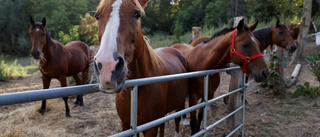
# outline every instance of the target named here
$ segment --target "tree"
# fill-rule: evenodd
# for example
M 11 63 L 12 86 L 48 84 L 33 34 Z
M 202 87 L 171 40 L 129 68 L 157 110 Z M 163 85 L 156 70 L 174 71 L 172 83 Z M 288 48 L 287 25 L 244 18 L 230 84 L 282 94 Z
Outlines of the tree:
M 210 2 L 206 7 L 205 21 L 205 25 L 209 27 L 215 26 L 219 26 L 219 25 L 227 22 L 227 20 L 226 16 L 227 10 L 229 6 L 229 3 L 227 1 L 221 0 L 217 0 L 214 2 Z
M 98 25 L 96 19 L 88 13 L 84 14 L 86 15 L 79 17 L 81 18 L 81 22 L 79 28 L 79 33 L 80 39 L 89 45 L 98 45 L 99 43 L 97 31 L 98 31 Z
M 302 19 L 302 23 L 300 25 L 300 31 L 298 37 L 298 45 L 296 50 L 294 54 L 293 55 L 292 59 L 290 63 L 292 64 L 297 63 L 297 61 L 302 59 L 303 57 L 303 53 L 302 49 L 304 38 L 307 36 L 310 23 L 311 18 L 312 0 L 304 0 L 302 12 L 303 12 Z

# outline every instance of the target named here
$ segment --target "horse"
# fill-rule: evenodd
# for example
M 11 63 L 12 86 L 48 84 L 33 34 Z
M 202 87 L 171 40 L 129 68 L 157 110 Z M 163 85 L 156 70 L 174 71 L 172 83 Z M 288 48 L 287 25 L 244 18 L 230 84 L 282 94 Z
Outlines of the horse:
M 94 58 L 94 65 L 100 91 L 106 93 L 113 94 L 117 93 L 115 99 L 116 109 L 120 119 L 123 131 L 130 129 L 130 109 L 131 93 L 130 88 L 123 88 L 125 80 L 142 78 L 181 73 L 186 72 L 187 62 L 182 53 L 175 49 L 169 47 L 153 50 L 148 40 L 142 35 L 141 18 L 144 13 L 144 9 L 150 0 L 102 0 L 99 5 L 94 17 L 98 20 L 98 36 L 100 43 L 100 47 L 98 52 Z M 147 85 L 143 86 L 139 86 L 138 101 L 137 126 L 165 116 L 165 114 L 174 110 L 178 111 L 184 108 L 185 99 L 188 93 L 188 79 L 177 80 Z M 158 135 L 158 128 L 160 128 L 159 136 L 163 137 L 165 123 L 142 132 L 145 137 L 153 137 Z M 175 119 L 175 136 L 178 136 L 180 117 Z
M 55 78 L 55 79 L 59 80 L 61 87 L 67 87 L 67 77 L 72 76 L 76 82 L 77 85 L 81 85 L 84 84 L 87 77 L 88 72 L 90 63 L 90 50 L 88 45 L 82 42 L 78 41 L 73 41 L 66 44 L 65 46 L 60 43 L 52 38 L 50 33 L 47 29 L 46 24 L 46 18 L 44 17 L 41 22 L 35 22 L 31 16 L 30 21 L 31 25 L 29 29 L 29 32 L 32 45 L 31 54 L 34 59 L 39 59 L 39 68 L 42 75 L 43 89 L 48 89 L 50 85 L 51 79 Z M 68 97 L 62 97 L 65 103 L 66 113 L 66 117 L 70 117 L 70 110 L 68 106 Z M 83 106 L 83 95 L 78 95 L 75 104 L 78 105 Z M 39 113 L 43 114 L 46 110 L 46 100 L 43 100 Z M 78 75 L 82 71 L 82 78 L 80 82 Z
M 300 23 L 296 24 L 298 23 L 292 23 L 287 26 L 290 31 L 291 35 L 291 37 L 295 40 L 297 39 L 299 34 L 300 28 L 301 21 Z M 310 31 L 313 33 L 317 32 L 317 29 L 314 23 L 314 19 L 313 19 L 310 21 L 309 30 Z
M 246 73 L 253 74 L 255 81 L 260 82 L 267 79 L 269 75 L 269 70 L 265 61 L 259 49 L 259 43 L 253 35 L 251 31 L 255 29 L 258 23 L 252 24 L 249 28 L 244 24 L 244 20 L 241 20 L 236 28 L 230 28 L 224 29 L 216 33 L 214 38 L 211 39 L 205 43 L 203 42 L 198 45 L 194 47 L 190 45 L 186 44 L 176 44 L 170 47 L 175 48 L 182 52 L 185 56 L 187 60 L 188 66 L 188 72 L 212 69 L 217 69 L 224 68 L 228 63 L 232 62 L 241 66 L 242 70 Z M 203 102 L 204 81 L 203 77 L 189 78 L 189 105 L 191 106 L 196 105 L 200 98 Z M 200 108 L 198 115 L 198 120 L 196 117 L 196 111 L 190 112 L 190 118 L 191 134 L 194 134 L 199 131 L 203 115 L 203 108 Z M 220 82 L 220 77 L 219 72 L 209 77 L 209 84 L 208 99 L 213 98 L 215 90 L 216 90 Z
M 292 53 L 296 50 L 297 46 L 296 47 L 295 43 L 290 34 L 290 32 L 287 27 L 282 23 L 281 25 L 279 19 L 277 19 L 277 21 L 275 25 L 273 25 L 259 29 L 253 31 L 253 34 L 255 37 L 260 43 L 259 48 L 260 48 L 260 52 L 264 51 L 268 46 L 272 46 L 274 44 L 282 48 L 287 50 L 288 52 Z M 206 36 L 200 37 L 190 42 L 190 45 L 195 46 L 201 43 L 202 42 L 206 42 L 211 39 L 209 38 L 213 38 L 217 37 L 215 35 L 220 35 L 217 33 L 213 36 L 212 37 Z

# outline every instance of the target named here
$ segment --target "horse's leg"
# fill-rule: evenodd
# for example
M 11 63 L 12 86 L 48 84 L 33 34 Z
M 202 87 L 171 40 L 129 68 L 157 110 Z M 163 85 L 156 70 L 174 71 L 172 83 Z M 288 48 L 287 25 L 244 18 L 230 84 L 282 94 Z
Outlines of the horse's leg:
M 179 125 L 181 120 L 181 117 L 177 117 L 177 118 L 175 118 L 175 134 L 174 137 L 179 137 L 179 126 L 181 126 Z M 176 110 L 176 112 L 180 111 L 180 110 Z M 181 109 L 182 110 L 182 109 Z
M 52 78 L 45 76 L 47 75 L 42 74 L 43 89 L 48 89 L 50 85 L 51 79 Z M 39 113 L 44 114 L 44 113 L 46 110 L 46 100 L 42 100 L 42 104 L 40 109 L 39 112 Z
M 70 114 L 70 110 L 68 106 L 68 97 L 63 97 L 63 99 L 65 103 L 66 113 L 66 117 L 71 117 Z M 60 83 L 61 87 L 66 87 L 67 85 L 67 80 L 65 76 L 60 76 L 62 77 L 59 77 L 58 81 L 59 79 Z
M 196 130 L 197 124 L 196 111 L 197 113 L 196 109 L 195 111 L 190 112 L 190 123 L 191 131 L 191 135 L 195 134 L 197 132 Z M 189 106 L 193 106 L 196 105 L 199 99 L 199 98 L 196 93 L 193 92 L 195 91 L 191 92 L 190 96 L 189 97 Z
M 165 123 L 162 124 L 158 127 L 160 128 L 159 137 L 164 137 L 164 133 Z
M 157 133 L 159 126 L 158 126 L 151 128 L 145 131 L 143 131 L 143 133 L 144 137 L 156 137 L 157 135 Z
M 83 106 L 83 100 L 82 95 L 77 95 L 77 98 L 75 104 L 78 105 Z M 78 74 L 75 75 L 73 75 L 74 80 L 76 81 L 76 85 L 81 85 L 83 82 L 83 77 L 81 82 L 78 76 Z

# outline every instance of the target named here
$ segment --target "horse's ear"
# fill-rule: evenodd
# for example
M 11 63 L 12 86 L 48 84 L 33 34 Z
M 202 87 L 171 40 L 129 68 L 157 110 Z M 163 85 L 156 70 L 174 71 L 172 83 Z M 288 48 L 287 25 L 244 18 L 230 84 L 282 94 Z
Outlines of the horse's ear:
M 237 29 L 239 32 L 243 30 L 245 26 L 244 21 L 244 19 L 243 19 L 241 20 L 240 20 L 237 26 Z
M 32 16 L 30 16 L 30 22 L 32 26 L 33 24 L 34 26 L 35 22 Z
M 150 1 L 148 0 L 139 0 L 139 2 L 144 9 L 146 7 L 148 2 Z
M 42 26 L 45 27 L 46 23 L 46 19 L 47 18 L 43 17 L 42 22 Z
M 277 27 L 279 27 L 280 21 L 281 20 L 277 19 L 276 26 Z
M 255 30 L 257 26 L 259 21 L 257 19 L 257 21 L 249 26 L 250 31 L 254 31 Z

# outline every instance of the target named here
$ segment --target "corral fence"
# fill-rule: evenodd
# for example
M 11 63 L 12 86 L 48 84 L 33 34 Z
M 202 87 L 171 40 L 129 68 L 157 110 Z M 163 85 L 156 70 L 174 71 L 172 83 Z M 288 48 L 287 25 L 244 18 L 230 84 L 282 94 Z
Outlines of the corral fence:
M 242 129 L 242 136 L 244 136 L 245 105 L 244 101 L 245 101 L 246 86 L 247 86 L 244 82 L 244 75 L 240 69 L 240 67 L 230 67 L 230 68 L 202 71 L 193 72 L 162 76 L 145 78 L 130 80 L 126 80 L 124 87 L 128 88 L 132 87 L 131 94 L 131 129 L 114 135 L 112 136 L 116 137 L 131 136 L 135 136 L 141 132 L 153 127 L 161 124 L 170 120 L 181 116 L 185 114 L 198 109 L 204 107 L 203 120 L 202 129 L 197 133 L 192 136 L 206 136 L 206 133 L 220 123 L 225 120 L 227 120 L 226 132 L 227 136 L 238 136 L 239 129 Z M 204 76 L 204 101 L 196 105 L 166 116 L 161 118 L 139 126 L 137 126 L 137 105 L 138 87 L 144 85 L 175 80 L 195 77 Z M 0 94 L 0 106 L 22 103 L 29 102 L 38 101 L 48 99 L 59 98 L 67 96 L 71 96 L 83 94 L 93 93 L 99 91 L 97 84 L 86 85 L 69 87 L 50 89 L 29 91 L 13 93 L 8 93 Z M 229 89 L 230 91 L 226 94 L 220 96 L 214 99 L 208 100 L 208 85 L 209 75 L 225 71 L 231 71 L 231 77 Z M 214 102 L 228 96 L 229 96 L 228 103 L 228 108 L 229 114 L 211 125 L 207 126 L 207 109 L 208 105 Z

